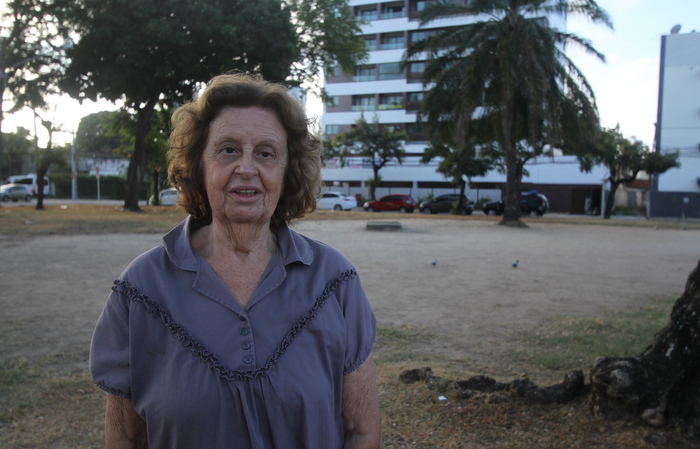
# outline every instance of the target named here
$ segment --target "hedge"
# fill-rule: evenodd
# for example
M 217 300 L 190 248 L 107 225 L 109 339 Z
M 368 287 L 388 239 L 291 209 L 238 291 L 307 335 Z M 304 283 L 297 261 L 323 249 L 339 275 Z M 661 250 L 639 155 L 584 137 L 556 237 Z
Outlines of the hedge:
M 100 199 L 113 199 L 120 200 L 125 198 L 125 178 L 117 176 L 108 176 L 102 175 L 99 180 L 100 190 Z M 97 199 L 97 180 L 94 176 L 83 174 L 77 174 L 77 197 L 81 199 Z M 71 175 L 68 173 L 64 174 L 53 174 L 49 176 L 55 189 L 55 196 L 58 198 L 71 198 Z M 150 187 L 150 182 L 144 182 L 141 191 L 139 198 L 143 200 L 147 200 Z

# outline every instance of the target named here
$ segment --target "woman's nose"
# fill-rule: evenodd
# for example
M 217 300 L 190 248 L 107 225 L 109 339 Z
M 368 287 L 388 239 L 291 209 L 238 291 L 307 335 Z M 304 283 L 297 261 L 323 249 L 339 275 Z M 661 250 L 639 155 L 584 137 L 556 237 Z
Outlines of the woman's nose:
M 234 169 L 234 173 L 238 174 L 244 177 L 250 177 L 254 176 L 257 172 L 257 168 L 255 166 L 252 154 L 244 152 L 241 156 L 236 162 L 236 166 Z

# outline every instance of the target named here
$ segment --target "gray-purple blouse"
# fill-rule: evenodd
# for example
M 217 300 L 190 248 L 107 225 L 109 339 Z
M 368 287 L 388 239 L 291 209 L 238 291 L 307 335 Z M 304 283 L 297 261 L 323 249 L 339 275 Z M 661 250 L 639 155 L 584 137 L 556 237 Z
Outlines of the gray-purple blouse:
M 355 269 L 339 252 L 324 244 L 297 234 L 285 225 L 277 233 L 279 247 L 244 311 L 207 263 L 190 245 L 190 233 L 196 223 L 189 217 L 164 237 L 163 245 L 146 252 L 131 263 L 115 283 L 94 331 L 90 354 L 90 367 L 94 383 L 107 392 L 131 400 L 138 414 L 147 422 L 149 448 L 272 448 L 339 449 L 343 446 L 342 397 L 343 376 L 357 369 L 369 355 L 375 339 L 376 321 Z

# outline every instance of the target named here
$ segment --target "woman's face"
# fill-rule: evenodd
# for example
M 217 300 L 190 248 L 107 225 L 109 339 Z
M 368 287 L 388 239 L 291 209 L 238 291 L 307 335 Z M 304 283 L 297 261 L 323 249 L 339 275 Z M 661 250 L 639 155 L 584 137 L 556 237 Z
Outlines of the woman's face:
M 288 154 L 286 133 L 274 112 L 260 107 L 228 107 L 221 110 L 210 126 L 207 143 L 202 156 L 206 189 L 214 220 L 222 223 L 255 224 L 262 226 L 268 226 L 284 187 L 284 177 L 288 159 Z

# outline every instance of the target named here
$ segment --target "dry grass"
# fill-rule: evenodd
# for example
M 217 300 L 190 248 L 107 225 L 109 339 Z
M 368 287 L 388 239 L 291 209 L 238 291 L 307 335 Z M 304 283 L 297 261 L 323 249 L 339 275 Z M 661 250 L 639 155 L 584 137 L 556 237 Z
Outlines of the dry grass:
M 412 342 L 434 338 L 419 329 L 379 329 L 376 355 L 385 448 L 609 448 L 632 449 L 658 447 L 646 442 L 649 434 L 660 436 L 658 431 L 632 423 L 604 421 L 590 414 L 584 398 L 566 405 L 527 406 L 517 399 L 501 400 L 489 395 L 478 395 L 468 400 L 460 399 L 448 381 L 434 386 L 423 383 L 405 385 L 398 380 L 402 370 L 431 366 L 435 375 L 451 380 L 462 380 L 476 374 L 487 374 L 503 382 L 513 380 L 512 373 L 528 371 L 532 380 L 547 383 L 562 378 L 568 367 L 551 367 L 537 360 L 538 354 L 550 352 L 554 344 L 562 354 L 577 346 L 575 341 L 559 338 L 554 341 L 541 337 L 545 335 L 563 336 L 580 334 L 588 325 L 595 334 L 610 327 L 614 333 L 626 321 L 637 321 L 637 315 L 611 317 L 609 322 L 591 323 L 569 318 L 513 336 L 500 348 L 493 348 L 493 358 L 487 367 L 437 359 L 430 355 L 415 352 Z M 0 360 L 0 448 L 95 448 L 103 446 L 103 394 L 91 384 L 87 371 L 69 375 L 49 372 L 43 363 L 31 364 L 21 360 Z M 149 207 L 142 213 L 129 213 L 115 207 L 73 205 L 65 207 L 51 206 L 44 211 L 36 211 L 30 207 L 0 208 L 0 235 L 30 237 L 34 235 L 117 233 L 164 233 L 185 217 L 183 212 L 173 208 Z M 539 221 L 585 224 L 674 227 L 682 223 L 646 221 L 607 221 L 584 218 L 566 220 L 559 217 L 542 217 Z M 320 211 L 313 214 L 312 219 L 368 220 L 368 214 L 361 212 L 340 213 Z M 496 223 L 501 219 L 476 215 L 471 217 L 439 216 L 447 220 L 490 220 Z M 693 447 L 680 442 L 673 433 L 666 433 L 667 447 Z M 667 315 L 670 301 L 660 304 L 657 314 Z M 393 214 L 375 214 L 371 218 L 392 219 Z M 643 340 L 656 330 L 651 328 L 637 337 Z M 650 320 L 651 326 L 658 326 L 658 317 Z M 410 219 L 423 219 L 423 215 L 413 214 Z M 576 356 L 585 360 L 589 354 Z

